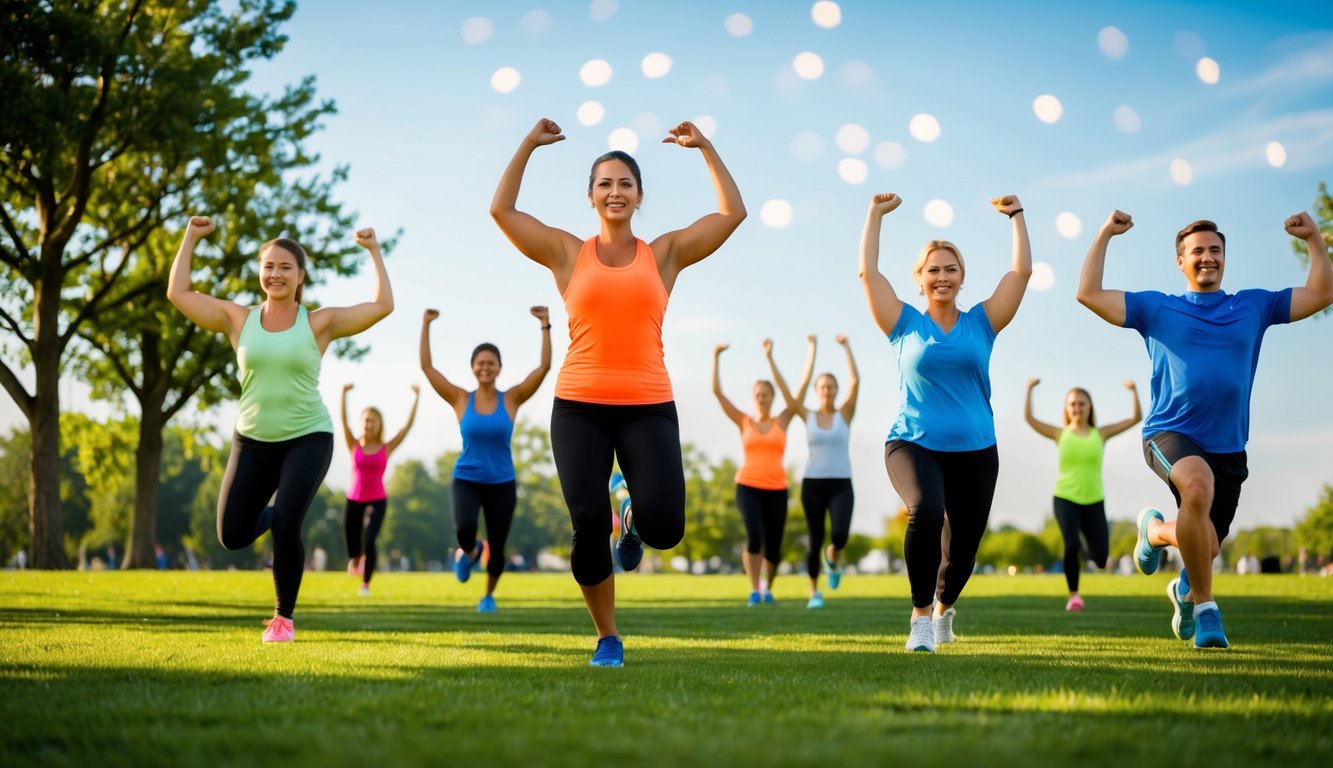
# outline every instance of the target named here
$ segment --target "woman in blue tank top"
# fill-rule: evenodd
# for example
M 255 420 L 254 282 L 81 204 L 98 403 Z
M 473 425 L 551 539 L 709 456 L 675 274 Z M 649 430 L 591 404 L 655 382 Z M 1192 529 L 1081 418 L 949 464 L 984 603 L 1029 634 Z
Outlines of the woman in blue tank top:
M 455 463 L 451 487 L 452 505 L 459 548 L 455 556 L 455 574 L 460 582 L 466 582 L 485 551 L 489 549 L 487 589 L 476 610 L 484 614 L 497 611 L 493 593 L 506 564 L 505 545 L 516 506 L 516 478 L 510 443 L 517 409 L 538 390 L 551 366 L 551 328 L 547 306 L 534 306 L 529 312 L 541 322 L 542 348 L 540 365 L 516 386 L 502 392 L 495 385 L 502 365 L 498 348 L 489 342 L 478 345 L 471 355 L 471 368 L 479 386 L 470 392 L 455 385 L 432 366 L 429 327 L 440 313 L 433 309 L 425 310 L 420 339 L 420 365 L 432 387 L 456 411 L 463 442 L 463 452 Z M 478 513 L 484 513 L 489 543 L 477 539 Z
M 261 246 L 259 271 L 265 302 L 251 308 L 191 290 L 191 259 L 198 241 L 215 229 L 208 217 L 191 217 L 171 269 L 166 297 L 189 319 L 205 330 L 225 334 L 237 353 L 241 393 L 233 445 L 218 500 L 218 536 L 223 546 L 232 550 L 248 547 L 264 533 L 272 531 L 275 612 L 261 638 L 265 643 L 294 641 L 293 613 L 303 573 L 305 556 L 301 534 L 302 522 L 327 472 L 333 452 L 333 423 L 317 390 L 322 354 L 333 340 L 361 333 L 388 315 L 393 309 L 393 298 L 379 246 L 372 228 L 356 231 L 356 243 L 369 251 L 375 271 L 373 300 L 348 307 L 325 307 L 309 312 L 301 304 L 307 257 L 300 245 L 289 239 L 272 240 Z
M 861 243 L 860 274 L 875 321 L 897 352 L 899 375 L 899 415 L 886 438 L 885 463 L 891 482 L 909 512 L 904 547 L 913 604 L 906 650 L 934 652 L 936 643 L 953 642 L 954 605 L 971 575 L 979 545 L 986 529 L 999 467 L 990 394 L 989 361 L 995 337 L 1016 315 L 1032 272 L 1031 249 L 1020 201 L 1012 195 L 990 200 L 997 211 L 1011 219 L 1012 245 L 1011 269 L 1004 274 L 990 297 L 965 310 L 957 305 L 965 277 L 965 266 L 959 248 L 944 240 L 930 240 L 921 250 L 912 269 L 915 282 L 926 301 L 924 311 L 903 302 L 878 268 L 881 219 L 903 202 L 896 194 L 876 194 L 870 203 Z M 942 553 L 946 509 L 951 537 Z

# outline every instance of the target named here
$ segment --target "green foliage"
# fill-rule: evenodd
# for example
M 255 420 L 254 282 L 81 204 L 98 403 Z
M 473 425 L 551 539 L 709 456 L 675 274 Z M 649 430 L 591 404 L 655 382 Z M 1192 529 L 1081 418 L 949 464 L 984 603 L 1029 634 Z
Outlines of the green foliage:
M 1308 509 L 1295 528 L 1295 540 L 1298 545 L 1306 548 L 1310 556 L 1317 556 L 1333 557 L 1333 485 L 1326 484 L 1317 503 Z
M 456 545 L 448 483 L 440 481 L 433 477 L 424 463 L 418 460 L 410 460 L 399 464 L 394 468 L 386 485 L 389 507 L 378 545 L 381 562 L 396 549 L 411 559 L 413 569 L 421 569 L 430 561 L 447 562 L 449 553 Z
M 983 538 L 977 556 L 977 564 L 982 565 L 992 565 L 999 571 L 1014 566 L 1024 570 L 1037 567 L 1046 568 L 1058 557 L 1050 552 L 1039 536 L 1008 526 L 996 531 L 990 531 Z

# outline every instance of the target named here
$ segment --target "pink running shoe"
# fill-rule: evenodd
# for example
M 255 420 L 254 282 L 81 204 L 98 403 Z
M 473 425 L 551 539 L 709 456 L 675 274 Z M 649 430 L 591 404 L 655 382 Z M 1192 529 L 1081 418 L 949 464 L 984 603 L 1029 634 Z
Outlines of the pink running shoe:
M 1066 611 L 1072 612 L 1084 610 L 1084 603 L 1082 599 L 1079 595 L 1074 595 L 1069 598 L 1066 607 Z
M 271 642 L 294 642 L 294 625 L 292 620 L 276 615 L 272 619 L 265 620 L 266 628 L 262 635 L 262 641 L 266 643 Z

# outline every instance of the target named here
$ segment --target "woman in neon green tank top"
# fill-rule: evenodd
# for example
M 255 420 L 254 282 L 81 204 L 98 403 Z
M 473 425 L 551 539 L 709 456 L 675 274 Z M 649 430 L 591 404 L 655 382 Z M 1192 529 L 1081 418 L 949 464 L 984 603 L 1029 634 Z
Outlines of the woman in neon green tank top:
M 191 260 L 197 242 L 215 229 L 208 217 L 191 217 L 170 273 L 166 297 L 188 318 L 205 330 L 225 334 L 237 353 L 241 392 L 235 435 L 218 502 L 218 536 L 224 547 L 234 550 L 250 546 L 261 534 L 272 531 L 275 612 L 262 636 L 263 642 L 289 642 L 295 638 L 292 617 L 304 569 L 304 548 L 300 533 L 303 519 L 329 467 L 333 448 L 333 424 L 317 388 L 322 355 L 333 340 L 362 332 L 390 314 L 394 301 L 374 230 L 357 230 L 356 243 L 369 251 L 375 270 L 373 300 L 350 307 L 324 307 L 309 313 L 301 303 L 307 256 L 299 244 L 287 239 L 272 240 L 260 247 L 260 279 L 266 300 L 257 307 L 248 307 L 191 290 Z
M 1034 378 L 1028 381 L 1024 413 L 1027 423 L 1040 434 L 1056 442 L 1059 450 L 1059 474 L 1053 494 L 1054 513 L 1064 540 L 1064 568 L 1069 594 L 1066 611 L 1082 611 L 1084 603 L 1078 591 L 1081 568 L 1080 551 L 1080 532 L 1086 541 L 1089 558 L 1100 568 L 1105 568 L 1109 554 L 1109 529 L 1105 511 L 1102 472 L 1104 441 L 1127 430 L 1141 420 L 1141 409 L 1135 383 L 1130 379 L 1123 384 L 1133 394 L 1133 413 L 1129 419 L 1098 428 L 1090 394 L 1082 388 L 1071 389 L 1066 395 L 1063 410 L 1063 427 L 1040 422 L 1032 414 L 1032 392 L 1041 380 Z

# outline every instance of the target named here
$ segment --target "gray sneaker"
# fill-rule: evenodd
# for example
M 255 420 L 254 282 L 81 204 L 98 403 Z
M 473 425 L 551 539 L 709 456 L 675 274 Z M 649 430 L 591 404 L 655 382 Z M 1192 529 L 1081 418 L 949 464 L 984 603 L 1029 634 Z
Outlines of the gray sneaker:
M 910 626 L 910 634 L 905 646 L 907 651 L 921 651 L 934 653 L 935 649 L 935 626 L 929 616 L 924 616 L 912 620 Z
M 934 618 L 934 632 L 936 642 L 941 644 L 955 642 L 957 638 L 954 633 L 952 627 L 953 620 L 956 614 L 955 608 L 951 607 L 942 614 Z

